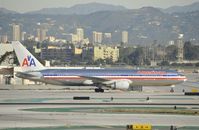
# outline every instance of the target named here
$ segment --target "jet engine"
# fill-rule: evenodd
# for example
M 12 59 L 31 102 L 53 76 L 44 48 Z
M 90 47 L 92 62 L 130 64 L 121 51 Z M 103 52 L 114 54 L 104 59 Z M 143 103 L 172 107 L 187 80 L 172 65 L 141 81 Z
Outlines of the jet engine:
M 91 80 L 86 80 L 82 83 L 85 85 L 92 85 L 93 83 L 93 81 Z
M 124 90 L 128 90 L 130 86 L 130 82 L 127 80 L 125 81 L 115 81 L 111 86 L 112 89 L 117 89 Z

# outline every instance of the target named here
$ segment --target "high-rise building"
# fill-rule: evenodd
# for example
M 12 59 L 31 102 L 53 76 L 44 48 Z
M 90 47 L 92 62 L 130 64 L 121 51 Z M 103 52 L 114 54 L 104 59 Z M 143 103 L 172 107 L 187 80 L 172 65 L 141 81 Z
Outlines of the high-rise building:
M 26 32 L 22 32 L 21 35 L 21 40 L 23 41 L 27 39 L 27 33 Z
M 122 31 L 122 43 L 128 43 L 128 32 L 126 31 Z
M 184 44 L 183 37 L 184 35 L 183 34 L 179 34 L 179 36 L 177 40 L 177 47 L 178 49 L 177 54 L 178 62 L 183 62 L 184 56 Z
M 9 40 L 8 39 L 7 35 L 3 35 L 1 36 L 0 37 L 0 42 L 5 43 Z
M 103 42 L 106 43 L 111 43 L 112 41 L 112 37 L 111 33 L 104 33 Z
M 77 28 L 76 32 L 77 36 L 77 41 L 79 42 L 83 41 L 84 37 L 84 32 L 83 28 Z
M 93 43 L 102 43 L 102 32 L 99 32 L 93 31 Z
M 42 42 L 42 41 L 46 40 L 46 34 L 47 30 L 42 28 L 38 28 L 37 31 L 37 33 L 38 41 Z
M 71 34 L 73 33 L 65 35 L 66 40 L 73 43 L 74 44 L 76 44 L 78 41 L 78 36 L 75 34 Z
M 12 27 L 13 36 L 12 40 L 15 41 L 20 41 L 21 39 L 21 34 L 20 25 L 13 24 Z

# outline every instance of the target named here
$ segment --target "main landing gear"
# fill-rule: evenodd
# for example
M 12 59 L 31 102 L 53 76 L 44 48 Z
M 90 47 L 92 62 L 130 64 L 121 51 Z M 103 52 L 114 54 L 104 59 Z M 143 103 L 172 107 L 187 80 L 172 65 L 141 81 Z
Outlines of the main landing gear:
M 170 91 L 172 94 L 174 91 L 174 89 L 175 85 L 172 85 Z
M 101 84 L 96 84 L 94 85 L 98 88 L 95 88 L 95 92 L 98 93 L 104 93 L 104 89 L 102 89 L 103 85 Z
M 170 91 L 170 93 L 173 93 L 174 92 L 174 88 L 171 88 Z
M 103 93 L 104 91 L 104 89 L 100 88 L 96 88 L 95 91 L 97 93 Z

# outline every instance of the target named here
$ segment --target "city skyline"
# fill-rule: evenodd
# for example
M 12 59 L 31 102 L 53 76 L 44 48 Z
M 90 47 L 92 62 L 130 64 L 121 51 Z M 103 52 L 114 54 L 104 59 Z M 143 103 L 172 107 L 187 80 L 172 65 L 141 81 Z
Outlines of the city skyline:
M 4 8 L 22 13 L 38 10 L 44 8 L 51 8 L 66 7 L 68 8 L 77 4 L 84 4 L 94 2 L 107 4 L 118 5 L 123 6 L 130 9 L 140 8 L 146 6 L 151 6 L 161 8 L 167 8 L 173 6 L 182 6 L 191 4 L 195 2 L 199 2 L 199 0 L 188 0 L 190 1 L 184 0 L 174 0 L 176 1 L 170 0 L 161 0 L 161 2 L 158 0 L 148 0 L 150 1 L 142 0 L 137 1 L 135 0 L 123 0 L 125 1 L 119 0 L 114 0 L 114 3 L 113 0 L 83 0 L 85 1 L 79 0 L 44 0 L 40 1 L 36 0 L 22 0 L 18 1 L 8 0 L 0 0 L 0 8 Z

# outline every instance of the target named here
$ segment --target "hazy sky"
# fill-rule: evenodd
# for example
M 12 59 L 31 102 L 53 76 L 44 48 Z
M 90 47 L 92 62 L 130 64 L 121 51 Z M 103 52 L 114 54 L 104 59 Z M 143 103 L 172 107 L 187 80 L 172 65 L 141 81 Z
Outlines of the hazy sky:
M 165 8 L 176 5 L 179 6 L 187 5 L 195 2 L 199 2 L 199 0 L 0 0 L 0 7 L 2 7 L 19 12 L 26 12 L 36 10 L 43 8 L 60 7 L 70 7 L 76 4 L 88 3 L 93 2 L 105 3 L 109 4 L 120 5 L 124 6 L 130 9 L 143 7 L 144 6 L 149 6 Z

